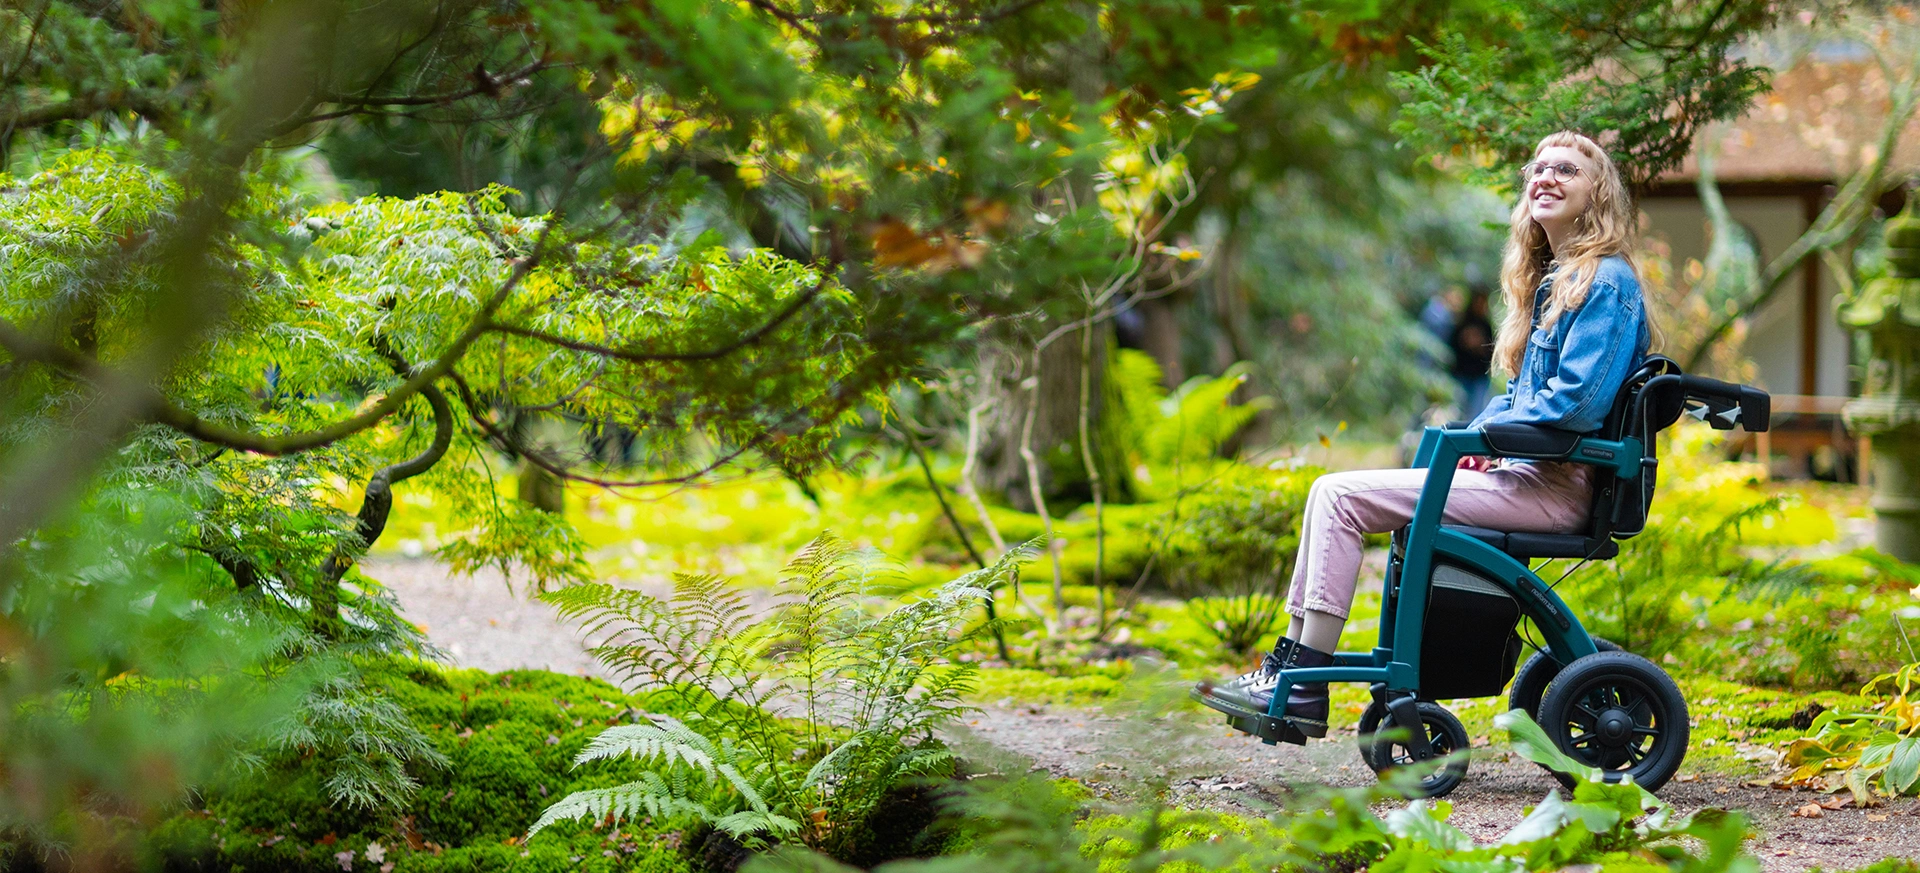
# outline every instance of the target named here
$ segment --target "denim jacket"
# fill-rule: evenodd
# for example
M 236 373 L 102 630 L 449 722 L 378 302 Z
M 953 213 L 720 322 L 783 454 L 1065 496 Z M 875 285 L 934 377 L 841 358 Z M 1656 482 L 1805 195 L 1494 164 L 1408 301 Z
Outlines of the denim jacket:
M 1583 433 L 1599 430 L 1622 383 L 1641 365 L 1650 345 L 1650 333 L 1641 288 L 1629 263 L 1618 255 L 1605 258 L 1581 307 L 1563 315 L 1550 328 L 1539 328 L 1547 297 L 1545 281 L 1536 295 L 1533 328 L 1518 372 L 1509 380 L 1507 393 L 1494 398 L 1469 426 L 1475 428 L 1498 422 L 1528 423 Z

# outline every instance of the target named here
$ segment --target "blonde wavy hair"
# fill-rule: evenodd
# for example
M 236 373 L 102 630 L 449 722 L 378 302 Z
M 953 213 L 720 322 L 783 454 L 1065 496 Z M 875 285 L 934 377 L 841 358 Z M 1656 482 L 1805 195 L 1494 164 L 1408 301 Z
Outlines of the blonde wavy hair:
M 1572 131 L 1560 131 L 1547 136 L 1535 147 L 1535 158 L 1548 147 L 1572 147 L 1591 162 L 1594 183 L 1588 209 L 1577 218 L 1575 233 L 1566 245 L 1549 291 L 1549 303 L 1539 326 L 1552 327 L 1560 317 L 1582 306 L 1603 259 L 1614 254 L 1625 257 L 1638 278 L 1634 239 L 1637 228 L 1630 199 L 1620 173 L 1608 154 L 1593 139 Z M 1494 363 L 1510 375 L 1518 373 L 1530 333 L 1537 289 L 1554 267 L 1555 258 L 1545 231 L 1531 216 L 1524 184 L 1511 215 L 1509 236 L 1505 247 L 1500 278 L 1506 310 L 1495 344 Z

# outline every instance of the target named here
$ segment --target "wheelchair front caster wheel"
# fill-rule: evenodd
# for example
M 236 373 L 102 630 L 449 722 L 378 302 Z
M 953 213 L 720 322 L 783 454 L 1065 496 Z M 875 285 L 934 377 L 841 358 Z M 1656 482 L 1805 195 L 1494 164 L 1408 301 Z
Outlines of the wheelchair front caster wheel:
M 1619 783 L 1630 776 L 1634 783 L 1650 791 L 1660 789 L 1677 771 L 1687 751 L 1690 729 L 1687 705 L 1676 684 L 1663 669 L 1644 658 L 1627 652 L 1601 652 L 1577 659 L 1557 675 L 1541 701 L 1538 721 L 1552 742 L 1575 759 L 1600 769 L 1606 782 Z M 1570 788 L 1575 784 L 1570 776 L 1557 773 L 1555 777 Z
M 1371 702 L 1360 717 L 1356 727 L 1359 753 L 1364 763 L 1377 774 L 1385 768 L 1374 758 L 1375 736 L 1388 713 L 1382 701 L 1376 700 Z
M 1417 704 L 1424 731 L 1436 759 L 1446 759 L 1443 765 L 1417 783 L 1416 791 L 1423 797 L 1439 797 L 1450 793 L 1464 780 L 1469 764 L 1466 753 L 1470 745 L 1466 729 L 1453 714 L 1437 703 L 1422 701 Z M 1417 764 L 1408 742 L 1408 736 L 1397 728 L 1391 714 L 1384 711 L 1376 717 L 1377 730 L 1367 731 L 1364 714 L 1362 724 L 1363 760 L 1384 778 L 1394 771 Z

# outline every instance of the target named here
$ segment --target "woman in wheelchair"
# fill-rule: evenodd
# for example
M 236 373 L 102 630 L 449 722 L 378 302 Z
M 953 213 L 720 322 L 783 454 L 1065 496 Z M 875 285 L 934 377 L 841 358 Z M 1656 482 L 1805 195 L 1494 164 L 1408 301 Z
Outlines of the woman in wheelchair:
M 1570 131 L 1547 136 L 1520 172 L 1522 195 L 1514 207 L 1500 277 L 1507 311 L 1497 333 L 1494 362 L 1511 376 L 1506 394 L 1495 398 L 1469 427 L 1522 422 L 1582 434 L 1599 430 L 1619 390 L 1648 354 L 1650 327 L 1632 254 L 1635 221 L 1621 176 L 1606 152 L 1590 138 Z M 1327 735 L 1330 697 L 1325 683 L 1297 684 L 1278 690 L 1279 670 L 1330 666 L 1349 611 L 1362 558 L 1362 534 L 1396 531 L 1409 523 L 1427 476 L 1426 468 L 1336 472 L 1316 480 L 1307 499 L 1288 605 L 1291 626 L 1256 670 L 1222 684 L 1202 683 L 1194 692 L 1210 706 L 1228 712 L 1269 712 L 1274 694 L 1286 693 L 1284 716 L 1294 742 Z M 1461 459 L 1442 516 L 1443 523 L 1515 532 L 1572 533 L 1588 524 L 1594 467 L 1571 462 L 1534 462 L 1471 456 Z

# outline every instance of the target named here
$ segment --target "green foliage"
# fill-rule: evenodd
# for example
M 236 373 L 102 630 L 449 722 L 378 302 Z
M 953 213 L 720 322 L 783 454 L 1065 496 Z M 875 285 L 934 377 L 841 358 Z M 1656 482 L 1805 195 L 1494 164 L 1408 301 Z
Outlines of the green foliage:
M 783 587 L 795 595 L 760 617 L 741 591 L 712 576 L 680 575 L 671 601 L 605 585 L 574 586 L 544 595 L 567 618 L 584 620 L 588 634 L 609 636 L 595 654 L 631 681 L 678 701 L 681 718 L 612 728 L 576 756 L 576 764 L 631 757 L 651 768 L 642 778 L 606 790 L 571 794 L 545 811 L 530 833 L 570 818 L 630 819 L 638 813 L 703 821 L 752 845 L 790 836 L 845 858 L 861 848 L 863 826 L 888 795 L 913 780 L 950 772 L 953 757 L 931 734 L 962 712 L 977 666 L 956 661 L 974 612 L 992 588 L 1012 578 L 1030 550 L 1015 549 L 991 566 L 963 576 L 907 603 L 875 615 L 864 601 L 884 574 L 874 560 L 829 534 L 816 538 L 784 569 Z
M 265 672 L 299 631 L 256 611 L 249 597 L 205 583 L 213 569 L 205 560 L 173 549 L 168 536 L 191 511 L 175 496 L 116 482 L 24 542 L 0 551 L 0 633 L 6 652 L 0 659 L 0 744 L 0 832 L 24 839 L 28 851 L 95 854 L 102 827 L 92 816 L 74 813 L 83 801 L 112 806 L 130 817 L 155 816 L 177 798 L 178 781 L 211 779 L 271 734 L 273 721 L 297 705 L 308 689 L 330 677 L 332 664 L 308 664 Z
M 1876 796 L 1893 797 L 1920 793 L 1920 662 L 1871 679 L 1860 691 L 1871 703 L 1864 709 L 1834 709 L 1822 713 L 1813 720 L 1811 735 L 1794 741 L 1783 755 L 1783 764 L 1792 768 L 1784 780 L 1790 783 L 1819 785 L 1836 791 L 1843 787 L 1851 792 L 1857 805 L 1868 806 L 1880 802 Z
M 410 873 L 517 870 L 683 873 L 688 865 L 678 847 L 686 837 L 657 821 L 636 820 L 612 829 L 602 823 L 560 824 L 526 840 L 523 836 L 550 798 L 576 791 L 598 789 L 641 774 L 636 765 L 613 763 L 590 772 L 573 770 L 573 758 L 609 725 L 645 723 L 645 713 L 675 713 L 676 700 L 662 695 L 628 695 L 605 682 L 536 671 L 483 672 L 444 669 L 402 657 L 361 663 L 362 707 L 402 712 L 412 731 L 429 739 L 445 758 L 442 767 L 416 756 L 405 765 L 406 775 L 421 785 L 400 807 L 371 808 L 336 802 L 332 783 L 340 777 L 337 757 L 294 749 L 272 750 L 256 768 L 237 770 L 203 785 L 192 807 L 158 824 L 140 848 L 150 863 L 240 871 L 340 871 L 339 854 L 351 851 L 352 870 L 378 870 L 384 861 Z
M 1765 71 L 1736 49 L 1744 38 L 1777 22 L 1788 7 L 1759 0 L 1701 3 L 1628 2 L 1599 5 L 1570 0 L 1553 0 L 1496 6 L 1480 33 L 1456 29 L 1420 47 L 1432 63 L 1415 72 L 1396 73 L 1393 80 L 1409 97 L 1393 130 L 1425 153 L 1465 155 L 1479 180 L 1509 188 L 1540 137 L 1565 128 L 1602 137 L 1631 182 L 1646 182 L 1683 161 L 1700 129 L 1714 121 L 1738 117 L 1767 86 Z
M 1343 422 L 1362 434 L 1394 438 L 1427 406 L 1452 402 L 1454 387 L 1440 368 L 1449 359 L 1438 341 L 1415 318 L 1430 297 L 1450 290 L 1490 284 L 1497 273 L 1501 236 L 1486 224 L 1503 218 L 1499 203 L 1486 191 L 1452 182 L 1385 179 L 1368 196 L 1368 209 L 1360 215 L 1344 214 L 1321 186 L 1296 182 L 1254 198 L 1238 269 L 1247 290 L 1242 309 L 1210 301 L 1209 320 L 1236 322 L 1235 352 L 1249 363 L 1250 388 L 1273 398 L 1271 440 L 1282 445 L 1312 444 L 1317 434 L 1333 435 Z
M 1830 576 L 1823 565 L 1758 556 L 1758 547 L 1808 544 L 1833 536 L 1834 522 L 1829 512 L 1788 491 L 1762 486 L 1757 466 L 1721 461 L 1718 440 L 1703 426 L 1683 426 L 1670 431 L 1662 455 L 1659 488 L 1646 531 L 1623 544 L 1619 558 L 1580 567 L 1559 589 L 1593 632 L 1650 658 L 1673 656 L 1700 669 L 1744 681 L 1807 687 L 1833 687 L 1859 680 L 1849 676 L 1898 637 L 1890 598 Z M 1840 615 L 1881 612 L 1871 623 L 1837 621 Z M 1543 572 L 1550 580 L 1558 574 L 1550 564 Z
M 294 712 L 276 726 L 274 741 L 284 753 L 321 759 L 325 773 L 323 787 L 330 799 L 351 808 L 384 811 L 405 807 L 419 785 L 407 772 L 408 766 L 445 768 L 448 761 L 398 704 L 354 679 L 342 676 L 329 679 L 313 689 Z
M 1116 351 L 1110 374 L 1121 397 L 1128 424 L 1123 433 L 1130 461 L 1157 469 L 1185 464 L 1204 467 L 1272 401 L 1262 396 L 1247 402 L 1235 402 L 1233 398 L 1246 382 L 1246 367 L 1236 365 L 1217 377 L 1198 376 L 1188 380 L 1171 393 L 1161 388 L 1162 370 L 1150 355 L 1133 349 L 1121 349 Z

